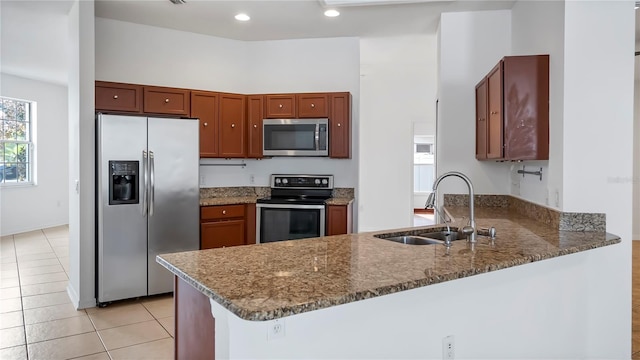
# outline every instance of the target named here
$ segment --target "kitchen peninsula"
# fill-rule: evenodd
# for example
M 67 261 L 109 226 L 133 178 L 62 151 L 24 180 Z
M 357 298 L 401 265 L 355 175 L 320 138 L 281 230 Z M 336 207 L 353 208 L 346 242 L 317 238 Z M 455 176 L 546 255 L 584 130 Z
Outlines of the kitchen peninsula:
M 176 358 L 212 357 L 231 358 L 442 358 L 442 341 L 445 336 L 455 335 L 457 358 L 580 358 L 582 337 L 575 325 L 582 323 L 582 309 L 571 301 L 584 295 L 585 280 L 581 279 L 584 257 L 620 242 L 619 238 L 605 232 L 598 216 L 574 215 L 548 211 L 553 216 L 534 216 L 546 220 L 541 222 L 515 211 L 513 202 L 501 207 L 483 207 L 480 200 L 475 210 L 479 227 L 495 226 L 498 232 L 495 241 L 481 236 L 474 247 L 464 241 L 454 241 L 451 249 L 438 245 L 416 246 L 400 244 L 375 237 L 382 232 L 418 233 L 426 228 L 411 228 L 161 255 L 156 260 L 176 275 Z M 558 230 L 566 226 L 585 229 L 582 219 L 595 224 L 591 231 Z M 465 215 L 465 207 L 448 207 L 453 216 Z

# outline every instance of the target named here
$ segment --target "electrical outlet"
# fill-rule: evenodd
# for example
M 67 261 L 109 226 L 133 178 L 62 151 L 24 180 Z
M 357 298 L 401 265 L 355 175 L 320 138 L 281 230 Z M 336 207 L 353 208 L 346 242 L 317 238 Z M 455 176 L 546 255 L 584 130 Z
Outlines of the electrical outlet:
M 560 206 L 560 196 L 559 191 L 557 188 L 555 191 L 555 205 L 558 209 Z
M 443 359 L 446 360 L 451 360 L 455 359 L 454 339 L 454 335 L 449 335 L 444 338 L 442 343 L 443 349 Z
M 270 322 L 268 324 L 268 329 L 267 338 L 268 340 L 272 340 L 280 338 L 283 338 L 285 335 L 285 324 L 284 319 L 277 319 Z
M 201 174 L 200 177 L 200 185 L 205 185 L 205 175 Z
M 250 185 L 251 184 L 255 184 L 255 175 L 253 174 L 251 174 L 249 178 Z

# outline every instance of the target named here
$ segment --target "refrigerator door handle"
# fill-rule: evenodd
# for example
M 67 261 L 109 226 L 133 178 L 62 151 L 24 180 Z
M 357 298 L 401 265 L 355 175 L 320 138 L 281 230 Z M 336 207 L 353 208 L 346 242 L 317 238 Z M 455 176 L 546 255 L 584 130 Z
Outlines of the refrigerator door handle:
M 144 149 L 142 152 L 143 158 L 143 166 L 142 164 L 143 171 L 143 183 L 142 190 L 143 196 L 142 217 L 146 216 L 148 207 L 147 202 L 148 202 L 147 198 L 148 178 L 148 174 L 147 157 L 147 153 Z
M 150 169 L 150 193 L 149 212 L 149 216 L 153 216 L 154 211 L 155 179 L 154 154 L 154 151 L 149 151 Z

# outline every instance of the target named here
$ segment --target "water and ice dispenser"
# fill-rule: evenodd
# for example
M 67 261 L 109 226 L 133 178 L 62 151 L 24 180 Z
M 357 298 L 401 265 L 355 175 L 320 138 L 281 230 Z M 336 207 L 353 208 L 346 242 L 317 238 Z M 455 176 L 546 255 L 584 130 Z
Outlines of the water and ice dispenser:
M 109 179 L 109 205 L 134 204 L 139 204 L 139 161 L 109 161 L 109 170 L 110 174 Z

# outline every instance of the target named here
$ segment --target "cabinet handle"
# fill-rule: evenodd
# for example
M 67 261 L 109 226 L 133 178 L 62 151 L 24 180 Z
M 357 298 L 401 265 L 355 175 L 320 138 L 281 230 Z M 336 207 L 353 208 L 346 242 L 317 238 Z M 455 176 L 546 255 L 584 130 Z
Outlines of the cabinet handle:
M 315 104 L 312 103 L 311 106 L 311 108 L 315 108 Z
M 281 104 L 279 104 L 279 108 L 282 109 L 283 107 L 283 105 Z
M 234 128 L 235 128 L 235 124 L 231 124 L 231 127 Z
M 208 127 L 208 122 L 207 124 L 206 122 L 202 125 L 206 127 L 207 125 Z
M 255 128 L 257 128 L 257 125 L 255 124 L 252 126 Z
M 167 97 L 165 100 L 165 103 L 169 103 L 169 99 Z
M 225 215 L 226 214 L 226 210 L 222 210 L 222 214 Z
M 118 95 L 114 95 L 113 98 L 114 99 L 118 99 Z
M 337 126 L 340 127 L 341 127 L 341 123 L 338 123 Z

